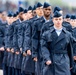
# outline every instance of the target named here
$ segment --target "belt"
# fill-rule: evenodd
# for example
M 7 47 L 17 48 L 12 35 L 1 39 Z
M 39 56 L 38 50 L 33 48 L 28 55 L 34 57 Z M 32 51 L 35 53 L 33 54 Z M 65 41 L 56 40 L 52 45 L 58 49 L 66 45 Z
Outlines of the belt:
M 56 54 L 67 54 L 67 50 L 52 50 L 49 52 Z

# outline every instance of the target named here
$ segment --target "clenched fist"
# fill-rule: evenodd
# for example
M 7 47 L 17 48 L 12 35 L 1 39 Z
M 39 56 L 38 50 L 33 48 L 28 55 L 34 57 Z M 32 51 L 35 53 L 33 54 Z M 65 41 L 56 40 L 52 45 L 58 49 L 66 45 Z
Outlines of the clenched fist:
M 27 50 L 27 55 L 31 55 L 31 50 Z
M 52 64 L 52 63 L 49 59 L 46 63 L 46 65 L 48 65 Z

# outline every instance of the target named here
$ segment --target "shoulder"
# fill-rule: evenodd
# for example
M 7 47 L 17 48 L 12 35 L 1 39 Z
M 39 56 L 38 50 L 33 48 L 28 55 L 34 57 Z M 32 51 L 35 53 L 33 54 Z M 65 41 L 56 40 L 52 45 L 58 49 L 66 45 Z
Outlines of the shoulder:
M 43 37 L 48 38 L 49 37 L 51 33 L 50 34 L 50 30 L 45 31 L 42 35 Z

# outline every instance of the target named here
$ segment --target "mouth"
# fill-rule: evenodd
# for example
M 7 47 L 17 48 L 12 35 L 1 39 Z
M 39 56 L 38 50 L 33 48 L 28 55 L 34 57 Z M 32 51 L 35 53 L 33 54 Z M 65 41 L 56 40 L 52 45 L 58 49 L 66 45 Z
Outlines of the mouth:
M 56 24 L 60 25 L 60 23 L 58 23 Z

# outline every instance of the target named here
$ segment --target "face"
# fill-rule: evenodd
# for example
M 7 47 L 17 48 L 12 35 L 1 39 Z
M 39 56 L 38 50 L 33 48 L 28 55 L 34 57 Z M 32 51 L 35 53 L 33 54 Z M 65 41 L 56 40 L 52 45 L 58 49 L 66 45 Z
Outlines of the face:
M 33 15 L 32 10 L 30 10 L 27 12 L 28 18 L 29 19 L 33 17 Z
M 38 15 L 36 14 L 36 10 L 33 10 L 33 16 L 34 16 Z
M 40 8 L 36 8 L 36 14 L 39 16 L 43 16 L 43 7 L 38 7 Z
M 61 17 L 55 18 L 54 16 L 53 21 L 53 22 L 56 27 L 61 27 L 62 25 L 63 19 L 62 15 Z
M 13 17 L 13 21 L 16 21 L 17 19 L 17 17 Z
M 48 7 L 43 9 L 44 15 L 47 17 L 49 17 L 52 12 L 52 10 L 51 6 Z
M 12 24 L 13 20 L 13 17 L 7 17 L 7 22 L 10 24 Z
M 24 20 L 27 20 L 28 18 L 27 13 L 24 13 L 23 16 Z
M 65 18 L 67 19 L 63 19 L 65 20 L 63 21 L 70 22 L 70 18 Z
M 7 12 L 3 12 L 2 15 L 2 20 L 5 21 L 6 21 L 7 14 L 5 13 Z
M 70 23 L 72 26 L 72 27 L 76 26 L 76 20 L 71 19 L 70 22 Z
M 23 12 L 20 12 L 19 15 L 20 20 L 23 20 Z

